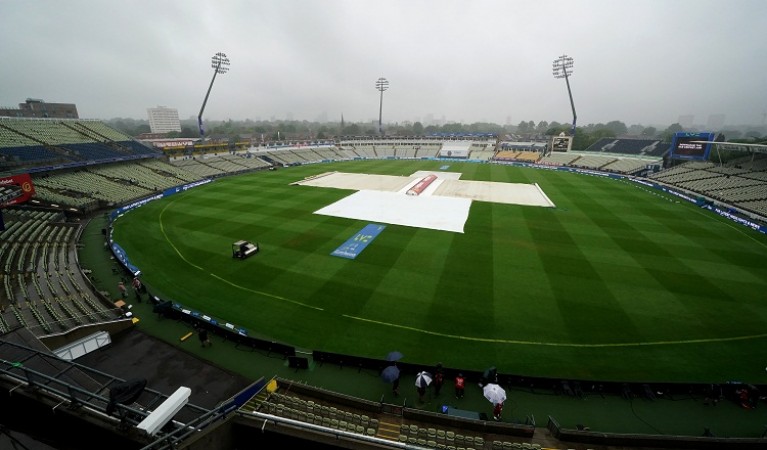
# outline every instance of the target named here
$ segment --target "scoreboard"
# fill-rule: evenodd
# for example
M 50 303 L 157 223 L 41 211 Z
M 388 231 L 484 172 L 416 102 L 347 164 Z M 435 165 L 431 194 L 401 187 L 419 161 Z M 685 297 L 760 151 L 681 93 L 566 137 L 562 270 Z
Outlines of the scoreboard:
M 555 152 L 566 152 L 570 150 L 572 146 L 572 136 L 568 136 L 560 135 L 561 136 L 556 136 L 552 138 L 551 145 L 551 150 Z
M 710 132 L 701 132 L 697 133 L 689 132 L 677 132 L 673 137 L 671 147 L 671 159 L 699 160 L 707 160 L 711 147 L 711 142 L 715 139 L 715 134 Z M 701 142 L 706 140 L 708 143 Z

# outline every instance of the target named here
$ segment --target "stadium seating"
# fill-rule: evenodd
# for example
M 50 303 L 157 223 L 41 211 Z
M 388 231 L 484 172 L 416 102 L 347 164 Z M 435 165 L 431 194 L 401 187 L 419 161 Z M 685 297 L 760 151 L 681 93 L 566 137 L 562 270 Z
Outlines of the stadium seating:
M 77 266 L 75 238 L 79 224 L 66 222 L 62 212 L 14 208 L 3 211 L 8 225 L 5 231 L 0 232 L 0 277 L 3 281 L 3 288 L 0 292 L 0 334 L 18 326 L 23 326 L 40 335 L 64 331 L 86 323 L 93 323 L 116 319 L 121 315 L 96 298 L 88 286 Z
M 32 119 L 0 118 L 0 154 L 9 165 L 22 163 L 28 166 L 50 165 L 69 163 L 101 161 L 120 159 L 131 159 L 150 156 L 159 156 L 160 153 L 134 140 L 129 136 L 111 128 L 99 121 L 75 119 Z
M 655 156 L 659 156 L 668 148 L 667 144 L 664 148 L 660 140 L 654 139 L 637 139 L 615 138 L 602 138 L 584 150 L 587 152 L 601 152 L 617 154 L 634 155 L 638 156 L 642 155 Z

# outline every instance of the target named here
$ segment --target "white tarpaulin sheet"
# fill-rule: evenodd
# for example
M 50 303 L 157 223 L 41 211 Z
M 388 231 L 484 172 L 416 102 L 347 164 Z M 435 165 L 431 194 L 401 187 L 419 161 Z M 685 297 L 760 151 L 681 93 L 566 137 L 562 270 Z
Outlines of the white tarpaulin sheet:
M 460 198 L 429 196 L 408 196 L 401 193 L 380 191 L 362 190 L 323 208 L 315 212 L 315 214 L 422 228 L 463 233 L 464 226 L 468 216 L 471 203 L 470 199 Z

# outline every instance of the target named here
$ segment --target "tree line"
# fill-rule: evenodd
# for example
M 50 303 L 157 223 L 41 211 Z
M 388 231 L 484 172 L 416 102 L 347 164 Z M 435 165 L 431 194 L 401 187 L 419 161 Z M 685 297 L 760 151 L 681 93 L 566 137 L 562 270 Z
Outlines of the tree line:
M 206 121 L 207 137 L 233 142 L 252 141 L 299 140 L 313 140 L 330 139 L 340 136 L 368 136 L 373 137 L 378 135 L 377 124 L 354 122 L 330 122 L 324 123 L 294 120 L 274 121 L 234 120 L 230 119 L 223 121 Z M 389 124 L 385 126 L 385 135 L 403 137 L 428 135 L 434 133 L 494 133 L 502 139 L 517 138 L 523 140 L 570 133 L 571 124 L 552 121 L 521 121 L 516 125 L 502 125 L 486 122 L 478 122 L 469 124 L 447 123 L 440 125 L 425 125 L 418 121 Z M 705 131 L 694 129 L 685 129 L 678 123 L 674 123 L 663 129 L 635 124 L 629 126 L 618 120 L 577 127 L 573 143 L 573 150 L 582 150 L 603 138 L 613 138 L 626 136 L 670 142 L 673 134 L 679 131 Z M 150 132 L 148 120 L 117 118 L 103 121 L 111 126 L 132 136 Z M 767 127 L 752 127 L 746 130 L 738 129 L 724 130 L 720 133 L 728 140 L 739 140 L 752 141 L 767 137 Z M 180 137 L 199 138 L 196 121 L 184 119 L 181 132 L 167 133 L 167 137 Z

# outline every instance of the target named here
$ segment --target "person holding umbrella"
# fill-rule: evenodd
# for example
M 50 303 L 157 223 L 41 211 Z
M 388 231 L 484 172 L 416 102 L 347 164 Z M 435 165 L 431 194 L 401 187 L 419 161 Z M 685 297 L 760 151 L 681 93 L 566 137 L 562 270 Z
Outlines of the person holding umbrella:
M 386 361 L 393 363 L 382 370 L 381 378 L 386 382 L 392 382 L 392 392 L 395 398 L 399 396 L 400 369 L 397 366 L 397 361 L 405 356 L 399 351 L 392 351 L 387 354 Z
M 392 391 L 394 396 L 398 398 L 399 392 L 400 371 L 395 361 L 393 364 L 386 367 L 382 370 L 381 375 L 381 379 L 385 382 L 392 383 Z
M 490 401 L 493 405 L 493 419 L 500 422 L 504 403 L 507 397 L 504 389 L 495 383 L 488 383 L 483 388 L 483 393 L 486 399 Z
M 399 370 L 397 370 L 397 377 L 393 380 L 392 385 L 392 391 L 394 396 L 397 397 L 399 396 L 399 385 L 400 381 Z M 397 366 L 396 361 L 393 366 L 396 368 Z
M 432 381 L 432 377 L 431 374 L 425 371 L 421 371 L 416 375 L 415 386 L 417 387 L 417 391 L 419 395 L 419 400 L 422 404 L 425 400 L 426 389 Z

